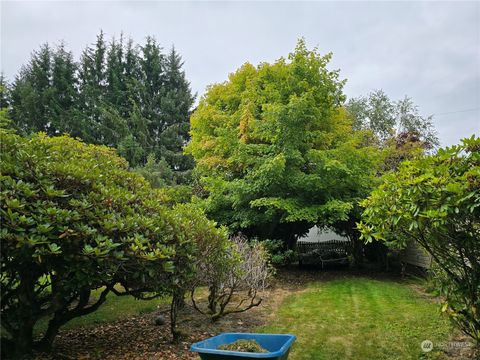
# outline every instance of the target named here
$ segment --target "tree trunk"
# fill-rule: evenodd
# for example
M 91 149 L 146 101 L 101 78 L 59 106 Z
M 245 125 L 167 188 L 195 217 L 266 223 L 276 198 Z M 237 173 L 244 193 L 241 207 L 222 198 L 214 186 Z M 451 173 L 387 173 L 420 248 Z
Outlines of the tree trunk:
M 13 341 L 14 346 L 13 359 L 17 360 L 30 359 L 32 358 L 31 355 L 33 343 L 33 329 L 35 322 L 30 320 L 31 321 L 25 321 L 15 335 Z
M 174 291 L 172 298 L 170 313 L 170 321 L 171 319 L 170 328 L 173 340 L 174 343 L 178 342 L 180 333 L 177 328 L 177 324 L 178 312 L 180 303 L 184 300 L 183 298 L 184 292 L 182 291 Z
M 179 309 L 184 309 L 186 305 L 185 296 L 186 291 L 182 289 L 182 290 L 179 291 L 178 306 Z
M 208 308 L 211 314 L 215 314 L 217 311 L 217 288 L 213 285 L 209 287 L 208 304 Z
M 33 346 L 33 328 L 39 317 L 40 308 L 35 301 L 35 293 L 34 289 L 36 277 L 32 271 L 26 270 L 20 273 L 21 280 L 18 289 L 19 293 L 18 298 L 18 309 L 23 309 L 19 314 L 18 324 L 12 334 L 13 339 L 12 340 L 14 346 L 13 355 L 13 359 L 31 359 L 31 354 Z
M 78 301 L 74 309 L 70 310 L 69 308 L 73 302 L 77 299 L 77 296 L 70 298 L 69 300 L 63 301 L 62 306 L 55 312 L 53 317 L 49 322 L 47 330 L 43 338 L 35 346 L 38 350 L 45 351 L 51 350 L 55 338 L 58 333 L 60 328 L 72 319 L 89 314 L 95 311 L 105 302 L 107 294 L 110 292 L 113 285 L 111 284 L 104 289 L 96 302 L 88 307 L 88 305 L 91 293 L 90 289 L 82 290 L 78 298 Z
M 349 238 L 351 238 L 352 246 L 352 253 L 354 261 L 354 266 L 358 269 L 363 268 L 364 262 L 363 246 L 363 242 L 355 236 L 351 237 Z
M 47 352 L 51 350 L 54 340 L 61 326 L 65 324 L 68 321 L 62 321 L 55 316 L 49 322 L 47 330 L 43 338 L 34 346 L 39 350 L 45 352 Z
M 290 234 L 287 240 L 287 250 L 295 250 L 296 246 L 297 239 L 295 234 Z

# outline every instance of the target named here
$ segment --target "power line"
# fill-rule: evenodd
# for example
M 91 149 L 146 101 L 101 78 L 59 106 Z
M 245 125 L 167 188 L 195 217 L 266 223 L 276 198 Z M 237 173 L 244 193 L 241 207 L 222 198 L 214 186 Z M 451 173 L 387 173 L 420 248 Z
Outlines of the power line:
M 475 111 L 480 110 L 480 107 L 475 107 L 477 108 L 466 109 L 455 111 L 439 113 L 434 113 L 433 115 L 435 116 L 451 114 L 467 112 Z

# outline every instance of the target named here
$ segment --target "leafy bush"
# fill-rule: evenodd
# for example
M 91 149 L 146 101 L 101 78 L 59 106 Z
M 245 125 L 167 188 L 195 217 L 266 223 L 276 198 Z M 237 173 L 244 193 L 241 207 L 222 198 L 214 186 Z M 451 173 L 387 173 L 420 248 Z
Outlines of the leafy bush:
M 60 327 L 71 319 L 94 311 L 105 301 L 107 294 L 132 295 L 143 300 L 174 292 L 177 284 L 187 281 L 193 274 L 193 267 L 183 266 L 194 253 L 196 232 L 199 228 L 216 233 L 215 226 L 198 213 L 194 213 L 195 229 L 189 226 L 187 210 L 182 207 L 170 208 L 164 204 L 168 197 L 160 190 L 154 189 L 140 176 L 129 171 L 127 162 L 116 155 L 114 150 L 103 146 L 88 145 L 66 136 L 51 138 L 41 133 L 26 139 L 1 128 L 0 212 L 3 224 L 0 232 L 1 248 L 1 324 L 10 337 L 8 344 L 13 346 L 13 355 L 18 358 L 31 351 L 33 346 L 49 348 Z M 50 317 L 47 331 L 39 344 L 33 344 L 32 332 L 36 322 L 43 317 Z M 90 296 L 94 289 L 103 289 L 98 299 L 92 302 Z
M 228 258 L 230 245 L 225 228 L 217 228 L 215 223 L 206 219 L 202 210 L 197 206 L 190 204 L 180 204 L 174 207 L 173 212 L 178 228 L 174 232 L 182 235 L 183 239 L 178 240 L 184 244 L 184 247 L 179 255 L 174 257 L 175 270 L 171 278 L 172 287 L 171 320 L 171 331 L 176 341 L 180 332 L 177 331 L 176 325 L 178 310 L 184 300 L 184 296 L 186 292 L 199 285 L 199 279 L 203 279 L 206 273 L 212 277 L 221 276 L 228 268 L 228 264 L 223 260 Z
M 282 240 L 274 239 L 269 239 L 262 241 L 262 243 L 268 253 L 270 257 L 270 262 L 275 266 L 283 266 L 291 264 L 297 260 L 297 255 L 296 251 L 289 249 L 285 251 L 285 245 Z
M 366 241 L 381 240 L 391 246 L 405 247 L 408 240 L 414 240 L 431 255 L 440 271 L 436 277 L 438 288 L 446 298 L 441 310 L 448 313 L 465 334 L 480 342 L 480 139 L 473 136 L 469 139 L 464 139 L 460 145 L 438 150 L 436 155 L 405 162 L 400 165 L 398 172 L 385 175 L 383 184 L 373 192 L 363 204 L 366 208 L 363 214 L 364 223 L 360 223 L 359 227 Z
M 256 242 L 249 243 L 245 237 L 236 237 L 231 240 L 223 243 L 225 251 L 220 252 L 214 248 L 205 248 L 204 257 L 197 258 L 197 276 L 195 285 L 191 290 L 191 299 L 194 307 L 200 312 L 211 316 L 213 322 L 228 314 L 246 311 L 262 303 L 261 293 L 267 285 L 269 279 L 273 273 L 268 263 L 269 255 L 262 243 Z M 195 289 L 200 285 L 207 285 L 209 290 L 207 310 L 202 310 L 195 299 Z M 237 303 L 232 306 L 232 302 Z
M 154 154 L 152 153 L 148 155 L 146 163 L 142 166 L 138 166 L 134 168 L 135 172 L 143 176 L 150 184 L 154 188 L 159 188 L 163 187 L 167 185 L 171 185 L 174 181 L 174 173 L 172 169 L 168 163 L 163 158 L 157 161 Z

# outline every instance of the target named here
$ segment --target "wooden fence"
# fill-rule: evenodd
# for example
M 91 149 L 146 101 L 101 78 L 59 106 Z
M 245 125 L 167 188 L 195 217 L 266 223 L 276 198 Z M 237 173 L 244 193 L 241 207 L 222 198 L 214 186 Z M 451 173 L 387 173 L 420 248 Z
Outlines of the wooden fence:
M 432 259 L 430 255 L 422 248 L 413 241 L 409 241 L 406 248 L 400 251 L 400 261 L 403 263 L 413 265 L 425 269 L 429 269 L 432 263 Z

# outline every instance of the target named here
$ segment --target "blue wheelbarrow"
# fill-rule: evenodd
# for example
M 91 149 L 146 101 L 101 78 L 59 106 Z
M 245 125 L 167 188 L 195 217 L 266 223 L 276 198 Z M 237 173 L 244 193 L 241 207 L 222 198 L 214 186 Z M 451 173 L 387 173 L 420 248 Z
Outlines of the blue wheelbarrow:
M 198 352 L 202 360 L 237 360 L 256 359 L 287 360 L 290 349 L 296 338 L 294 335 L 286 334 L 270 334 L 248 333 L 221 333 L 221 334 L 193 344 L 190 350 L 194 352 Z M 250 340 L 255 340 L 263 348 L 269 352 L 264 353 L 257 353 L 230 351 L 217 349 L 220 345 L 229 344 L 241 339 Z

